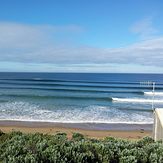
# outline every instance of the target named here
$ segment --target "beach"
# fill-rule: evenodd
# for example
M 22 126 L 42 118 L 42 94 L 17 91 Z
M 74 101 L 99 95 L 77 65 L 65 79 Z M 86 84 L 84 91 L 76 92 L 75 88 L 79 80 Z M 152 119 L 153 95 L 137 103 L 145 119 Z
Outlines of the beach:
M 152 126 L 150 125 L 144 125 L 118 124 L 73 124 L 57 123 L 39 122 L 35 122 L 15 121 L 0 121 L 0 128 L 3 132 L 8 133 L 14 131 L 20 131 L 24 133 L 35 133 L 40 132 L 38 133 L 48 134 L 52 135 L 58 133 L 66 133 L 69 139 L 70 139 L 73 133 L 80 133 L 87 137 L 92 138 L 102 139 L 106 137 L 112 137 L 128 139 L 140 139 L 146 136 L 152 136 L 152 129 L 151 131 Z M 104 128 L 104 126 L 106 126 L 109 128 Z
M 157 84 L 155 88 L 156 90 L 154 107 L 162 107 L 163 103 L 160 95 L 163 89 L 162 77 L 158 74 L 124 74 L 78 73 L 0 73 L 0 128 L 3 132 L 20 131 L 27 133 L 33 133 L 38 132 L 46 134 L 54 134 L 58 132 L 66 132 L 69 138 L 71 137 L 72 133 L 77 132 L 81 133 L 86 136 L 93 138 L 103 138 L 107 136 L 117 137 L 121 138 L 138 139 L 143 137 L 152 135 L 153 111 L 151 104 L 152 98 L 151 94 L 152 86 L 148 85 L 140 84 L 140 81 L 157 79 Z

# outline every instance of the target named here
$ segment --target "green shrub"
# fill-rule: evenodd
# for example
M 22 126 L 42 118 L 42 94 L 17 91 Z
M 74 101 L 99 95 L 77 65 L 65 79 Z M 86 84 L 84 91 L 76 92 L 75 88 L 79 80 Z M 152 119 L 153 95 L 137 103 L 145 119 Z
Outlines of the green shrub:
M 146 137 L 141 140 L 137 141 L 133 141 L 118 139 L 112 137 L 108 137 L 103 140 L 90 139 L 86 138 L 80 133 L 74 133 L 71 140 L 67 139 L 67 135 L 64 133 L 59 133 L 55 135 L 46 135 L 38 133 L 34 134 L 24 134 L 20 132 L 14 132 L 7 134 L 0 134 L 0 162 L 13 163 L 163 163 L 163 145 L 162 141 L 154 142 L 152 138 Z
M 79 133 L 73 133 L 72 138 L 74 140 L 79 141 L 83 139 L 84 139 L 84 135 L 83 135 Z
M 0 130 L 0 135 L 1 137 L 4 133 L 3 134 L 2 130 Z

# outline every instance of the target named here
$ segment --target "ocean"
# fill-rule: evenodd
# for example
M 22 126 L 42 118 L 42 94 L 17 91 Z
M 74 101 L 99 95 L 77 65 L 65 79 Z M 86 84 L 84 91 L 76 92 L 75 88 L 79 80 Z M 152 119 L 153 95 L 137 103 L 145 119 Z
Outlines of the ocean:
M 163 74 L 129 74 L 107 73 L 0 73 L 0 120 L 36 121 L 41 122 L 75 123 L 116 123 L 139 124 L 153 124 L 153 114 L 152 103 L 153 99 L 152 92 L 152 84 L 147 81 L 156 82 L 155 86 L 154 107 L 163 107 Z

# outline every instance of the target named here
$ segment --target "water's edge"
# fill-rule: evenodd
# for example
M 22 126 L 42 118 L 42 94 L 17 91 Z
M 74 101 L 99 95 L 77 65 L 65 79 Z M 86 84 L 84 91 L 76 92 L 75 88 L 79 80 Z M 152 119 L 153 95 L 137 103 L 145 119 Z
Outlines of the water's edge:
M 153 124 L 137 124 L 119 123 L 65 123 L 47 122 L 42 122 L 26 121 L 22 121 L 4 120 L 0 120 L 0 127 L 32 127 L 30 128 L 53 127 L 69 128 L 73 128 L 87 130 L 108 130 L 117 131 L 115 130 L 122 131 L 133 131 L 137 130 L 146 131 L 152 131 L 153 127 Z M 37 129 L 36 130 L 37 132 Z

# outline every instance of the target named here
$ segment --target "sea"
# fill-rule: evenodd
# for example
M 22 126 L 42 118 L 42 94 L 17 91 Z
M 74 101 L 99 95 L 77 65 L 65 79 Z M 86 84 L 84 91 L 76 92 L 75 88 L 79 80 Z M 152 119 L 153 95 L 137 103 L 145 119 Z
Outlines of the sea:
M 30 121 L 43 122 L 72 123 L 116 123 L 139 124 L 153 124 L 153 108 L 163 107 L 163 74 L 139 74 L 125 73 L 127 74 L 119 73 L 26 73 L 0 72 L 0 120 Z M 154 95 L 153 92 L 153 86 L 154 88 Z

